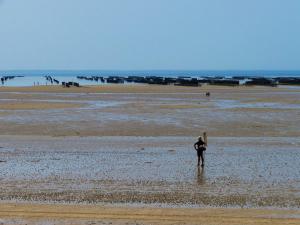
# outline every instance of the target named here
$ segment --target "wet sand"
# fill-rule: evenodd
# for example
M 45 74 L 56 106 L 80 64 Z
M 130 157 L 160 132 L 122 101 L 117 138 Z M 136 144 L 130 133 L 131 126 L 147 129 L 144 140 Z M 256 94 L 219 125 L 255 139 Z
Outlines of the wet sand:
M 66 137 L 29 136 L 0 136 L 1 150 L 0 156 L 1 180 L 0 199 L 5 200 L 19 199 L 33 201 L 102 203 L 147 204 L 192 207 L 196 206 L 231 207 L 263 207 L 300 208 L 300 173 L 298 169 L 300 158 L 300 140 L 296 138 L 287 138 L 280 140 L 276 138 L 221 138 L 211 137 L 209 150 L 205 155 L 207 163 L 204 169 L 198 168 L 196 164 L 195 152 L 192 147 L 193 138 L 189 137 Z
M 3 203 L 0 207 L 9 207 L 4 202 L 18 201 L 35 202 L 55 202 L 60 204 L 121 204 L 124 208 L 135 205 L 146 208 L 137 210 L 151 210 L 147 207 L 168 207 L 161 212 L 167 212 L 169 207 L 180 207 L 192 213 L 194 207 L 199 207 L 209 215 L 216 212 L 205 207 L 277 208 L 282 210 L 266 213 L 276 217 L 279 212 L 283 218 L 290 215 L 287 209 L 300 209 L 300 175 L 298 167 L 300 160 L 300 89 L 287 87 L 190 87 L 130 85 L 106 85 L 66 89 L 56 86 L 17 88 L 0 88 L 0 197 Z M 233 218 L 242 212 L 228 210 L 219 221 L 210 220 L 211 216 L 196 219 L 187 223 L 219 224 L 221 220 L 238 224 L 260 224 L 257 218 L 263 210 L 254 211 L 245 210 L 245 221 L 241 223 Z M 192 146 L 196 139 L 205 130 L 209 135 L 209 146 L 206 156 L 206 165 L 204 170 L 197 168 L 194 150 Z M 292 219 L 279 220 L 289 225 L 298 223 Z M 76 224 L 88 224 L 87 220 L 79 221 L 71 215 Z M 66 218 L 59 217 L 56 224 L 63 224 Z M 211 91 L 211 97 L 205 97 L 205 91 Z M 140 224 L 149 224 L 148 219 L 144 219 Z M 18 214 L 11 213 L 13 218 Z M 15 223 L 8 218 L 7 222 Z M 46 220 L 40 224 L 48 224 Z M 27 222 L 21 219 L 19 223 Z M 163 223 L 160 219 L 157 224 Z
M 300 136 L 300 118 L 299 114 L 300 104 L 300 89 L 294 89 L 286 87 L 273 88 L 267 87 L 212 87 L 208 86 L 196 87 L 156 86 L 134 85 L 105 85 L 70 89 L 54 86 L 19 88 L 0 88 L 0 105 L 6 105 L 8 100 L 14 103 L 14 108 L 0 108 L 0 116 L 1 122 L 0 133 L 4 135 L 36 135 L 59 136 L 189 136 L 195 137 L 204 130 L 208 132 L 210 136 L 254 137 L 261 136 L 293 137 Z M 205 91 L 210 91 L 212 95 L 210 98 L 205 97 Z M 65 104 L 66 108 L 56 108 L 55 104 L 61 106 Z M 41 108 L 45 103 L 50 103 L 42 110 Z M 36 110 L 30 110 L 27 105 L 31 103 L 31 108 Z

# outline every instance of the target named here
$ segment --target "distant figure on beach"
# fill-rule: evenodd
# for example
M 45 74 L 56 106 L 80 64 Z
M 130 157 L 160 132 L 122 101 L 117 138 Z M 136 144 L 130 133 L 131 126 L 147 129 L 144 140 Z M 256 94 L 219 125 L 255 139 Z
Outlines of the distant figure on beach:
M 202 140 L 202 137 L 199 137 L 197 142 L 194 145 L 195 150 L 197 151 L 198 161 L 198 167 L 200 164 L 200 158 L 201 160 L 201 167 L 204 167 L 204 159 L 203 152 L 206 151 L 206 146 L 205 148 L 206 143 Z
M 210 92 L 206 92 L 206 97 L 210 97 Z

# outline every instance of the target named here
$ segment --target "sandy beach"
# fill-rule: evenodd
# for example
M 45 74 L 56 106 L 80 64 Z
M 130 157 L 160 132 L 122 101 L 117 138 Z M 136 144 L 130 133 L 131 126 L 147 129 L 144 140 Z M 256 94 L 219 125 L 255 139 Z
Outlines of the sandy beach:
M 294 225 L 299 224 L 300 219 L 300 215 L 299 211 L 291 210 L 286 211 L 274 210 L 240 209 L 213 209 L 159 208 L 129 207 L 125 208 L 123 207 L 80 205 L 63 205 L 29 204 L 0 204 L 0 223 L 9 225 L 16 224 L 20 225 L 31 224 L 35 225 L 42 224 L 53 224 L 60 225 L 69 224 L 76 225 L 116 224 L 120 225 L 127 224 L 205 224 L 209 225 L 222 224 L 227 225 L 231 224 L 258 225 L 264 224 L 285 225 Z M 16 218 L 14 220 L 8 219 L 12 217 Z
M 268 87 L 228 87 L 216 86 L 188 87 L 145 85 L 103 85 L 74 88 L 63 88 L 59 86 L 15 87 L 0 87 L 0 94 L 0 224 L 111 224 L 275 224 L 299 224 L 300 192 L 300 175 L 298 167 L 300 160 L 300 88 L 290 86 Z M 204 169 L 197 169 L 193 145 L 199 135 L 206 131 L 209 136 L 209 145 L 206 155 L 206 165 Z M 210 97 L 204 96 L 207 91 L 211 93 Z

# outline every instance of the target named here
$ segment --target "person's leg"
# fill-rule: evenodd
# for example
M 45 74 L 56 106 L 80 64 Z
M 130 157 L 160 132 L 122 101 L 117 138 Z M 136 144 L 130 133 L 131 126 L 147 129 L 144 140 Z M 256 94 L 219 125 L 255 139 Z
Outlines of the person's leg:
M 197 152 L 198 160 L 198 164 L 197 164 L 199 167 L 200 163 L 200 156 L 199 152 Z
M 201 156 L 200 154 L 202 163 L 201 165 L 203 168 L 204 164 L 204 159 L 203 152 L 201 152 Z

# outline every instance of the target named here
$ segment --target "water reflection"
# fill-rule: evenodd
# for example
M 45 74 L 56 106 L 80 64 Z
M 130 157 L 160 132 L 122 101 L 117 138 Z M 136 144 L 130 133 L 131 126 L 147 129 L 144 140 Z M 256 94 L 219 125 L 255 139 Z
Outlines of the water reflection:
M 200 185 L 204 185 L 206 182 L 205 174 L 205 170 L 204 167 L 199 167 L 198 165 L 197 170 L 197 184 Z

